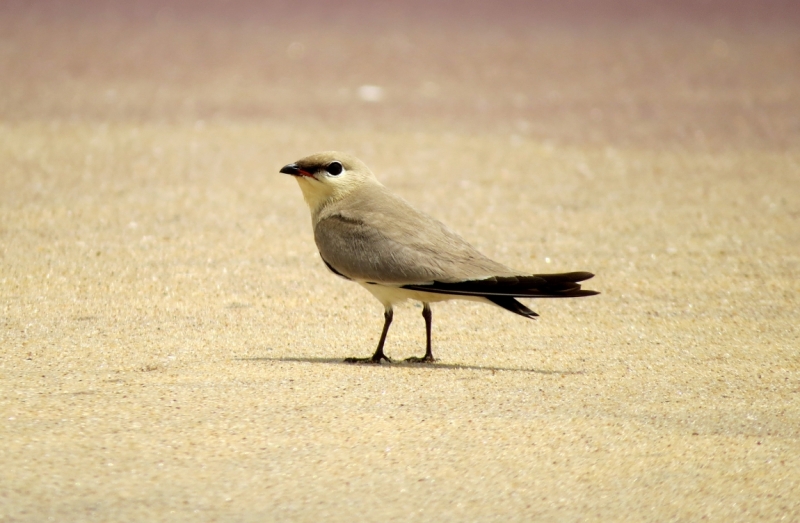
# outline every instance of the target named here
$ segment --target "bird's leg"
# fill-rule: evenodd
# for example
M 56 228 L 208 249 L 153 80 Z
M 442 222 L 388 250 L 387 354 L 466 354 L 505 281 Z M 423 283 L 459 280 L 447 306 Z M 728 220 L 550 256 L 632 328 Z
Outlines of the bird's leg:
M 425 356 L 421 358 L 417 357 L 412 357 L 405 360 L 406 362 L 419 363 L 434 362 L 435 360 L 432 353 L 431 337 L 432 319 L 432 312 L 429 303 L 423 303 L 423 310 L 422 314 L 426 324 L 426 352 Z
M 344 360 L 347 363 L 367 363 L 380 364 L 383 359 L 390 363 L 392 361 L 384 354 L 383 349 L 386 337 L 393 318 L 393 311 L 391 307 L 387 307 L 384 314 L 385 321 L 380 339 L 376 350 L 372 357 L 368 358 L 348 358 Z
M 385 321 L 379 342 L 375 352 L 371 359 L 373 363 L 381 363 L 381 361 L 385 359 L 388 363 L 392 361 L 385 355 L 383 350 L 386 337 L 393 318 L 393 309 L 390 307 L 385 310 L 384 317 Z

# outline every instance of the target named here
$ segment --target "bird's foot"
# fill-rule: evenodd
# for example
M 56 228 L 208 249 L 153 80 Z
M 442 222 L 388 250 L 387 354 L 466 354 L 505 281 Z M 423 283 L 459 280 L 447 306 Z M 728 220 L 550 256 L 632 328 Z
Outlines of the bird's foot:
M 405 362 L 412 363 L 432 363 L 436 361 L 436 359 L 431 355 L 426 355 L 422 357 L 411 357 L 404 360 Z
M 344 360 L 345 363 L 356 364 L 372 364 L 379 365 L 384 360 L 388 363 L 393 363 L 390 359 L 384 355 L 377 357 L 374 356 L 365 358 L 361 358 L 351 357 Z

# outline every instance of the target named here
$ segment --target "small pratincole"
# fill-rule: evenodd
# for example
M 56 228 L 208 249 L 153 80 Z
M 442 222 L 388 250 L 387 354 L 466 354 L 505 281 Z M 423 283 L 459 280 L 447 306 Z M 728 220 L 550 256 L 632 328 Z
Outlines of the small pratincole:
M 311 213 L 315 241 L 323 261 L 333 273 L 363 286 L 383 304 L 385 321 L 375 354 L 367 358 L 347 358 L 347 362 L 379 363 L 383 360 L 391 361 L 384 353 L 384 343 L 392 321 L 394 304 L 409 299 L 421 302 L 426 326 L 426 352 L 424 356 L 406 359 L 412 362 L 434 362 L 431 344 L 431 303 L 453 299 L 464 299 L 490 303 L 527 318 L 539 316 L 514 298 L 569 298 L 596 295 L 596 291 L 581 289 L 580 282 L 593 277 L 588 271 L 556 274 L 525 274 L 489 259 L 439 221 L 415 209 L 404 200 L 388 191 L 362 161 L 348 154 L 330 151 L 318 153 L 284 166 L 279 172 L 295 176 Z

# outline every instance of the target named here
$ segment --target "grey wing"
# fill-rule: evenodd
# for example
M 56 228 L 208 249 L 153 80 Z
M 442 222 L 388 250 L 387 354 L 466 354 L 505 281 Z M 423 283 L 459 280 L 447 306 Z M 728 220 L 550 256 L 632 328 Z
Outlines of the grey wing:
M 315 227 L 315 240 L 324 262 L 335 272 L 350 279 L 397 285 L 422 284 L 437 281 L 451 282 L 484 278 L 513 273 L 510 269 L 487 258 L 462 239 L 448 230 L 439 222 L 410 208 L 403 209 L 405 213 L 387 213 L 340 211 L 331 213 L 319 220 Z

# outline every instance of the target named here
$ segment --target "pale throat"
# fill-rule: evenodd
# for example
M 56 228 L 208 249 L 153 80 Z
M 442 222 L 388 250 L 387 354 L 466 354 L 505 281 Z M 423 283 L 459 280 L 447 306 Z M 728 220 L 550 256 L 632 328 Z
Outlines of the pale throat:
M 303 178 L 298 178 L 297 181 L 303 194 L 303 198 L 313 215 L 333 196 L 333 192 L 330 187 L 325 186 L 320 183 L 307 180 Z

